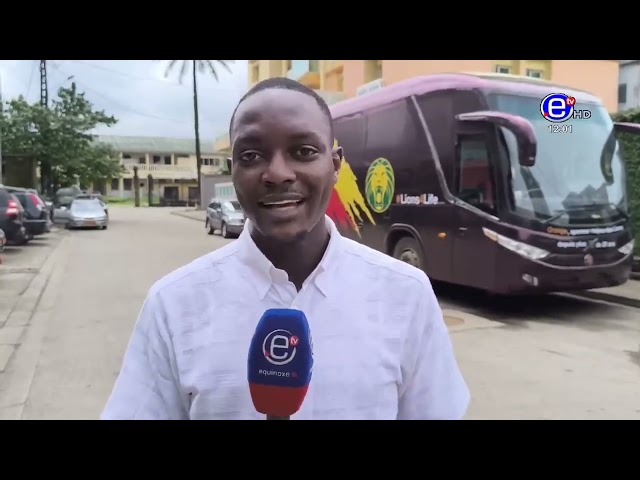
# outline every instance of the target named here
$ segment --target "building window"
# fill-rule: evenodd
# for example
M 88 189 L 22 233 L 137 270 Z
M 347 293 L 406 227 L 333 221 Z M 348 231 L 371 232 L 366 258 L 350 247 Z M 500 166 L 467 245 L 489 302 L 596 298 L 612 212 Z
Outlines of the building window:
M 622 104 L 626 103 L 627 99 L 627 84 L 620 84 L 618 87 L 618 104 Z
M 526 72 L 526 76 L 534 78 L 537 78 L 542 79 L 543 77 L 543 73 L 541 70 L 531 69 L 527 69 Z
M 511 72 L 511 68 L 508 66 L 501 65 L 497 65 L 495 70 L 497 73 L 506 74 L 510 74 Z

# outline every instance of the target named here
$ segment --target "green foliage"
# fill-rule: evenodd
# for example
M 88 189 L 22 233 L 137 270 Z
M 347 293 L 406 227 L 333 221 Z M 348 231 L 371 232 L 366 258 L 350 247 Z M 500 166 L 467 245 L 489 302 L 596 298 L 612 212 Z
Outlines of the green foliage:
M 618 137 L 627 167 L 627 188 L 630 212 L 634 230 L 636 236 L 640 231 L 640 136 L 627 133 L 618 133 Z M 640 109 L 634 109 L 612 114 L 613 121 L 620 122 L 640 123 Z M 640 241 L 636 245 L 636 253 L 640 253 Z
M 6 107 L 0 117 L 0 126 L 3 135 L 2 140 L 3 155 L 32 158 L 39 162 L 42 176 L 46 179 L 45 184 L 49 186 L 53 183 L 53 189 L 74 184 L 77 178 L 83 183 L 107 181 L 124 173 L 124 168 L 120 163 L 117 153 L 107 147 L 94 142 L 94 136 L 89 133 L 98 126 L 112 126 L 118 122 L 115 118 L 106 114 L 102 111 L 94 111 L 91 103 L 77 89 L 74 82 L 70 88 L 59 88 L 57 98 L 53 100 L 50 108 L 45 108 L 38 103 L 30 104 L 21 96 L 6 103 Z

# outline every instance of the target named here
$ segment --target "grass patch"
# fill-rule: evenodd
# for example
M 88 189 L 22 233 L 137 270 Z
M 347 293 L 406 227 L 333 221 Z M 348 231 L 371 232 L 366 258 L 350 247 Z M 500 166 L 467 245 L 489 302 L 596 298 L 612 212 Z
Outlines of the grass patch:
M 106 197 L 104 197 L 108 205 L 129 206 L 133 207 L 136 204 L 133 198 Z M 144 198 L 140 198 L 140 207 L 148 207 L 148 199 Z

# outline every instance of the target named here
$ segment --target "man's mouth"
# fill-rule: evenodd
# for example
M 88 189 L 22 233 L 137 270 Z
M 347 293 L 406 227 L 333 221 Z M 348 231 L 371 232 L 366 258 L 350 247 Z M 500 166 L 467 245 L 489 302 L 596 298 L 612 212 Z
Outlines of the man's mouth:
M 299 206 L 306 200 L 300 196 L 291 196 L 275 198 L 275 195 L 274 198 L 268 198 L 258 202 L 261 207 L 269 209 L 273 209 L 290 208 Z

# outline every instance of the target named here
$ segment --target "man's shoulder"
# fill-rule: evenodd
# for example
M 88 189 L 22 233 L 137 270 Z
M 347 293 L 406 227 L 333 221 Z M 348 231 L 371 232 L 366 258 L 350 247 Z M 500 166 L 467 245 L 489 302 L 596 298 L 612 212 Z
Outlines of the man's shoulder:
M 353 240 L 344 238 L 345 246 L 345 252 L 356 262 L 360 264 L 359 268 L 363 270 L 369 270 L 379 278 L 383 278 L 392 286 L 403 288 L 408 284 L 420 289 L 425 288 L 431 289 L 431 285 L 428 277 L 424 271 L 398 259 Z M 401 279 L 406 281 L 402 282 L 402 286 L 396 283 Z
M 226 264 L 232 262 L 233 256 L 237 251 L 237 245 L 235 241 L 195 259 L 175 269 L 162 277 L 153 284 L 149 291 L 150 296 L 165 295 L 169 292 L 175 291 L 177 287 L 181 288 L 193 285 L 205 283 L 211 284 L 219 280 L 223 277 L 223 270 Z

